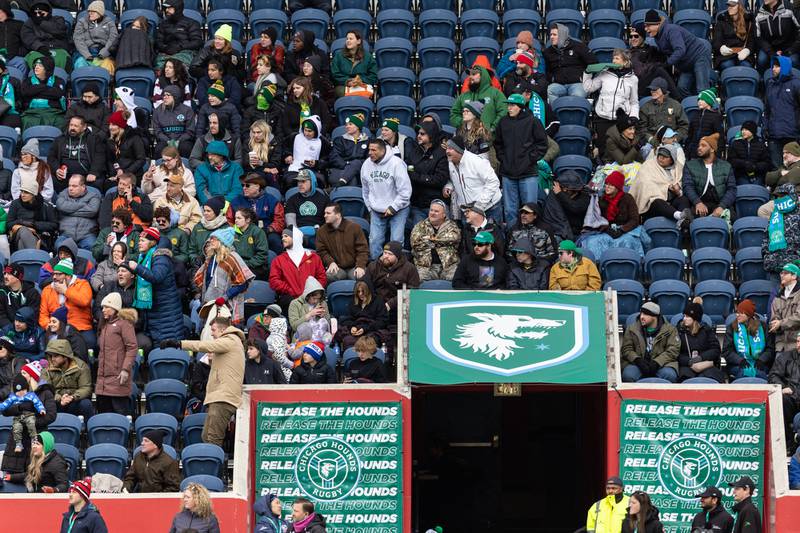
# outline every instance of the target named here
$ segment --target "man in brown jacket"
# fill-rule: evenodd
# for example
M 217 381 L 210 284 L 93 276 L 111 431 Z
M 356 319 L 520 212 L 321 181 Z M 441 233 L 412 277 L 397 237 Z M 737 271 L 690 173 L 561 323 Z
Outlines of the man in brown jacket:
M 92 387 L 91 370 L 85 362 L 74 355 L 68 340 L 64 339 L 53 339 L 47 344 L 45 352 L 49 363 L 42 377 L 55 388 L 55 399 L 58 411 L 83 416 L 86 421 L 95 413 L 91 403 Z
M 178 462 L 163 451 L 163 432 L 157 428 L 144 432 L 142 439 L 140 453 L 136 454 L 128 471 L 124 476 L 123 489 L 128 492 L 177 492 L 180 488 L 181 477 Z
M 792 263 L 784 265 L 780 273 L 780 285 L 777 293 L 772 302 L 769 326 L 769 333 L 775 333 L 775 353 L 792 350 L 795 345 L 795 340 L 800 330 L 800 284 L 797 283 L 800 276 L 800 267 Z
M 245 334 L 240 330 L 232 326 L 229 318 L 218 316 L 211 323 L 212 341 L 181 341 L 170 339 L 162 341 L 161 348 L 179 348 L 189 351 L 206 353 L 211 362 L 211 366 L 204 403 L 207 408 L 207 414 L 201 437 L 204 442 L 222 446 L 229 421 L 241 404 L 245 365 Z
M 342 213 L 340 204 L 332 203 L 325 207 L 324 214 L 325 224 L 318 228 L 316 236 L 316 249 L 326 269 L 327 282 L 349 279 L 353 280 L 361 278 L 364 274 L 369 257 L 369 246 L 360 224 L 344 219 Z
M 418 288 L 420 284 L 419 275 L 415 266 L 408 260 L 403 252 L 401 243 L 390 241 L 384 245 L 382 255 L 367 266 L 367 274 L 372 282 L 376 292 L 381 296 L 389 313 L 389 324 L 396 324 L 397 291 L 402 289 L 405 284 L 409 288 Z

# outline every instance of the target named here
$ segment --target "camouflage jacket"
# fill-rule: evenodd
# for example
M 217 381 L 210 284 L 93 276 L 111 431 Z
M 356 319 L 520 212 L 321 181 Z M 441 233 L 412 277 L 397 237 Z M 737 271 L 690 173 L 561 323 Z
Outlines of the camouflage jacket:
M 427 218 L 416 224 L 411 233 L 411 245 L 414 263 L 418 267 L 430 267 L 432 263 L 432 250 L 435 248 L 444 269 L 459 263 L 458 251 L 461 235 L 458 225 L 453 220 L 446 220 L 437 231 Z M 435 241 L 430 240 L 430 236 L 435 236 Z

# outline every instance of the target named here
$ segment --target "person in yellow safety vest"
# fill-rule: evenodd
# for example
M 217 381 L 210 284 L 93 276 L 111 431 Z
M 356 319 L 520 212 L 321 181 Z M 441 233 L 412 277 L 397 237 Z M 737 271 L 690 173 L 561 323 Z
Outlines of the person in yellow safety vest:
M 628 503 L 629 497 L 623 494 L 623 481 L 618 477 L 610 477 L 606 483 L 606 497 L 598 501 L 591 506 L 587 514 L 586 533 L 620 533 L 622 528 L 622 524 L 627 514 Z

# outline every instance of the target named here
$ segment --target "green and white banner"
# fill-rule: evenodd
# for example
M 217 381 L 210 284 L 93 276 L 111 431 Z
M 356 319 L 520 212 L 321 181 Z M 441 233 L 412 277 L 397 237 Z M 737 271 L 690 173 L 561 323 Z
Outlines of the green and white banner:
M 412 382 L 433 384 L 486 383 L 502 382 L 579 384 L 605 382 L 607 377 L 606 362 L 606 313 L 603 293 L 572 294 L 561 292 L 501 292 L 412 290 L 409 299 L 409 378 Z
M 728 485 L 746 474 L 757 484 L 753 502 L 761 510 L 762 504 L 765 439 L 765 408 L 764 404 L 663 402 L 644 400 L 623 400 L 620 421 L 620 475 L 625 485 L 626 495 L 638 490 L 648 493 L 659 510 L 666 533 L 689 532 L 692 519 L 701 509 L 698 496 L 708 485 L 721 489 L 725 507 L 730 511 L 734 504 L 733 491 Z
M 290 513 L 292 500 L 303 496 L 314 502 L 317 511 L 326 517 L 328 533 L 401 533 L 403 517 L 402 495 L 403 475 L 401 406 L 400 402 L 326 403 L 315 402 L 281 403 L 259 402 L 256 424 L 255 497 L 270 493 L 277 494 L 284 503 L 284 519 Z

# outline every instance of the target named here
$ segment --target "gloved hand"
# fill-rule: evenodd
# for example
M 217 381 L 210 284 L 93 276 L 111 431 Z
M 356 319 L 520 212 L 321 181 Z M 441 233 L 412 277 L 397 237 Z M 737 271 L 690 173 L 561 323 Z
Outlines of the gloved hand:
M 47 486 L 42 486 L 41 489 L 43 493 L 47 493 L 50 494 L 55 493 L 55 489 L 53 487 Z
M 124 385 L 128 382 L 129 378 L 129 372 L 123 369 L 124 370 L 121 370 L 118 377 L 120 385 Z
M 649 365 L 647 361 L 644 357 L 640 357 L 635 359 L 634 363 L 641 372 L 643 377 L 650 377 Z
M 647 360 L 649 375 L 655 376 L 658 371 L 661 367 L 658 363 L 651 359 Z
M 216 297 L 215 303 L 217 306 L 221 306 L 225 305 L 226 301 L 224 297 L 218 297 L 217 299 Z
M 737 56 L 740 62 L 741 61 L 745 61 L 749 56 L 751 52 L 748 48 L 743 48 L 742 50 L 738 52 Z
M 734 52 L 734 51 L 726 45 L 722 45 L 720 48 L 720 53 L 725 56 L 729 56 L 735 53 Z
M 174 348 L 179 348 L 181 347 L 181 343 L 179 340 L 175 339 L 166 339 L 161 341 L 160 346 L 161 349 Z
M 748 160 L 745 165 L 746 169 L 747 174 L 751 174 L 755 172 L 755 165 L 752 161 Z

